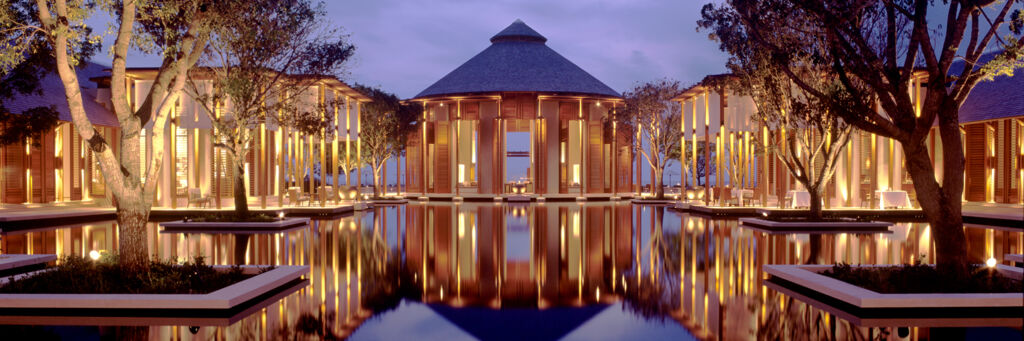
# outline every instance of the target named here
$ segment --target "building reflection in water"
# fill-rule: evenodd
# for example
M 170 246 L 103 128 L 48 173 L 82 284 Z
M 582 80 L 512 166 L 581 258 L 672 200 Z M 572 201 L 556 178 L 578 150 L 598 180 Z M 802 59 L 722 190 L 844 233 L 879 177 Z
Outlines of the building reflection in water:
M 498 309 L 507 308 L 598 307 L 621 302 L 626 310 L 644 318 L 680 324 L 698 338 L 748 339 L 761 338 L 841 338 L 904 334 L 913 339 L 929 337 L 931 330 L 900 320 L 863 326 L 863 321 L 848 321 L 766 287 L 763 264 L 829 264 L 833 263 L 874 264 L 933 263 L 935 255 L 929 227 L 923 223 L 899 223 L 890 234 L 768 234 L 739 227 L 737 220 L 716 220 L 669 211 L 663 207 L 591 202 L 585 203 L 494 204 L 490 203 L 412 203 L 402 206 L 382 206 L 357 215 L 311 222 L 310 226 L 284 232 L 249 235 L 162 233 L 154 222 L 147 227 L 150 252 L 162 259 L 202 256 L 211 264 L 311 265 L 308 286 L 242 319 L 190 329 L 186 320 L 179 326 L 149 326 L 150 339 L 275 339 L 298 332 L 346 337 L 373 315 L 398 307 L 402 299 L 453 309 L 476 308 Z M 90 251 L 115 252 L 117 228 L 112 221 L 86 225 L 4 233 L 0 239 L 1 253 L 52 253 L 87 257 Z M 1024 250 L 1024 238 L 1019 230 L 967 227 L 971 260 L 978 261 Z M 112 318 L 101 323 L 115 325 L 120 321 Z

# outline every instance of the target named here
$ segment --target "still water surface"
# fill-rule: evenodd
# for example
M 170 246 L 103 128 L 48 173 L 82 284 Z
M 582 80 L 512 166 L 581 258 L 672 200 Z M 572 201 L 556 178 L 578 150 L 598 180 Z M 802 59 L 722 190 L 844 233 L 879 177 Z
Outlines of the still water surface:
M 413 203 L 401 206 L 384 206 L 338 218 L 312 221 L 310 226 L 284 232 L 251 235 L 165 233 L 153 222 L 147 230 L 150 252 L 163 259 L 202 256 L 211 264 L 309 265 L 308 286 L 290 290 L 229 317 L 94 317 L 0 316 L 0 329 L 6 336 L 63 339 L 117 339 L 125 328 L 154 340 L 255 340 L 345 338 L 353 340 L 558 340 L 765 339 L 932 339 L 946 335 L 958 339 L 1021 339 L 1022 318 L 860 318 L 770 285 L 761 271 L 764 264 L 873 264 L 934 263 L 935 253 L 927 223 L 898 223 L 890 234 L 768 234 L 741 227 L 736 220 L 714 220 L 657 207 L 614 203 L 477 204 Z M 5 233 L 0 238 L 0 253 L 51 253 L 87 256 L 90 251 L 112 252 L 116 245 L 116 225 L 112 222 Z M 1024 238 L 1020 230 L 968 226 L 969 253 L 976 261 L 1022 251 Z

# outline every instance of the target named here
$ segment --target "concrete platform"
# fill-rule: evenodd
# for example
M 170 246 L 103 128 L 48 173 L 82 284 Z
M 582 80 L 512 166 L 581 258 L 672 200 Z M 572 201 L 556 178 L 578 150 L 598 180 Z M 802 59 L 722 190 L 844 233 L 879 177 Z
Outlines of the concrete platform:
M 872 221 L 870 222 L 826 222 L 782 222 L 759 218 L 746 217 L 738 219 L 741 227 L 751 227 L 756 229 L 774 232 L 803 233 L 818 233 L 822 232 L 841 233 L 888 232 L 893 223 Z
M 256 233 L 279 232 L 309 225 L 310 219 L 291 217 L 279 221 L 269 222 L 197 222 L 175 221 L 160 223 L 164 232 L 189 233 Z
M 45 268 L 46 264 L 57 259 L 56 254 L 37 254 L 33 255 L 23 254 L 6 254 L 0 256 L 0 276 L 10 276 L 27 272 L 39 270 Z
M 962 215 L 964 223 L 974 225 L 1003 227 L 1020 230 L 1024 230 L 1024 205 L 1020 205 L 989 203 L 965 202 L 962 206 Z
M 396 197 L 392 199 L 391 198 L 385 199 L 373 199 L 367 201 L 374 205 L 399 205 L 408 203 L 408 199 Z
M 669 198 L 663 199 L 654 199 L 638 198 L 634 198 L 629 201 L 634 204 L 649 205 L 672 205 L 674 206 L 677 201 L 674 199 Z
M 1016 264 L 1020 264 L 1024 263 L 1024 254 L 1005 254 L 1004 257 L 1004 261 L 1010 262 L 1012 266 L 1013 265 L 1016 266 Z
M 116 219 L 116 212 L 114 208 L 90 207 L 69 207 L 52 206 L 43 207 L 16 209 L 6 209 L 0 210 L 0 231 L 18 230 L 48 226 L 64 225 Z

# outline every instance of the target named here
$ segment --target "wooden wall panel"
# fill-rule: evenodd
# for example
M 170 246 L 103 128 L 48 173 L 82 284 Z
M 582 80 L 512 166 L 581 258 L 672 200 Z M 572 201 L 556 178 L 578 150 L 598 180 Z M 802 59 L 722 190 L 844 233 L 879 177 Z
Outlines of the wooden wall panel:
M 421 136 L 422 132 L 420 128 L 411 133 L 407 140 L 406 149 L 406 183 L 408 192 L 423 192 L 422 179 L 423 172 Z
M 25 202 L 26 198 L 25 193 L 24 164 L 25 157 L 24 154 L 24 146 L 19 144 L 4 146 L 3 172 L 5 184 L 4 203 L 16 204 Z
M 604 184 L 604 167 L 603 148 L 604 144 L 603 137 L 603 122 L 587 122 L 587 144 L 586 149 L 588 154 L 586 166 L 587 178 L 587 193 L 601 193 L 605 191 Z
M 621 129 L 617 131 L 618 138 L 616 156 L 616 180 L 617 192 L 628 192 L 632 191 L 633 181 L 633 170 L 632 165 L 633 157 L 630 145 L 632 137 L 628 131 Z
M 964 142 L 966 150 L 965 157 L 965 196 L 968 201 L 985 201 L 985 160 L 986 156 L 985 125 L 984 123 L 965 125 L 965 130 L 966 136 Z
M 534 161 L 534 174 L 536 174 L 534 181 L 535 187 L 535 192 L 539 194 L 547 194 L 547 159 L 548 161 L 546 120 L 537 120 L 536 127 L 534 133 L 534 144 L 535 148 Z
M 434 172 L 434 193 L 452 193 L 451 186 L 451 156 L 450 149 L 451 145 L 450 132 L 450 123 L 446 121 L 435 122 L 437 128 L 434 129 L 435 139 L 435 146 L 436 160 L 433 160 L 435 165 Z
M 42 197 L 44 202 L 51 202 L 56 201 L 56 197 L 55 150 L 55 134 L 51 132 L 45 135 L 41 144 L 43 161 L 42 165 L 42 173 L 43 193 Z

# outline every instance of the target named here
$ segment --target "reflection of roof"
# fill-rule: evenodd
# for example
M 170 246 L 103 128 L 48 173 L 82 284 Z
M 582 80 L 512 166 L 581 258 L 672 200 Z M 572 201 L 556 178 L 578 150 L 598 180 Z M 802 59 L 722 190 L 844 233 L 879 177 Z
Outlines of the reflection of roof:
M 40 79 L 40 86 L 41 94 L 22 95 L 12 98 L 4 103 L 12 113 L 21 113 L 33 107 L 46 106 L 53 106 L 58 112 L 58 120 L 70 122 L 72 119 L 65 95 L 63 84 L 56 72 L 42 75 Z M 115 115 L 101 104 L 96 102 L 97 90 L 92 82 L 87 81 L 93 77 L 105 74 L 105 66 L 90 62 L 86 62 L 76 70 L 81 88 L 83 106 L 87 116 L 93 125 L 115 127 L 119 125 Z
M 480 340 L 555 340 L 560 339 L 586 322 L 608 307 L 606 304 L 590 305 L 579 307 L 556 307 L 544 309 L 510 308 L 497 309 L 473 307 L 467 307 L 457 308 L 442 304 L 428 304 L 430 308 L 458 327 Z
M 1019 70 L 1012 76 L 1000 76 L 991 81 L 978 82 L 961 107 L 959 114 L 959 123 L 965 123 L 988 120 L 1020 116 L 1024 116 L 1024 75 L 1021 74 L 1024 70 Z M 959 75 L 963 67 L 963 61 L 952 64 L 950 68 L 950 75 Z M 979 64 L 983 64 L 991 60 L 999 51 L 986 53 L 979 60 Z
M 519 19 L 490 39 L 493 44 L 418 94 L 414 98 L 422 98 L 449 95 L 517 91 L 546 92 L 566 94 L 594 95 L 604 97 L 621 97 L 618 93 L 546 45 L 546 39 Z

